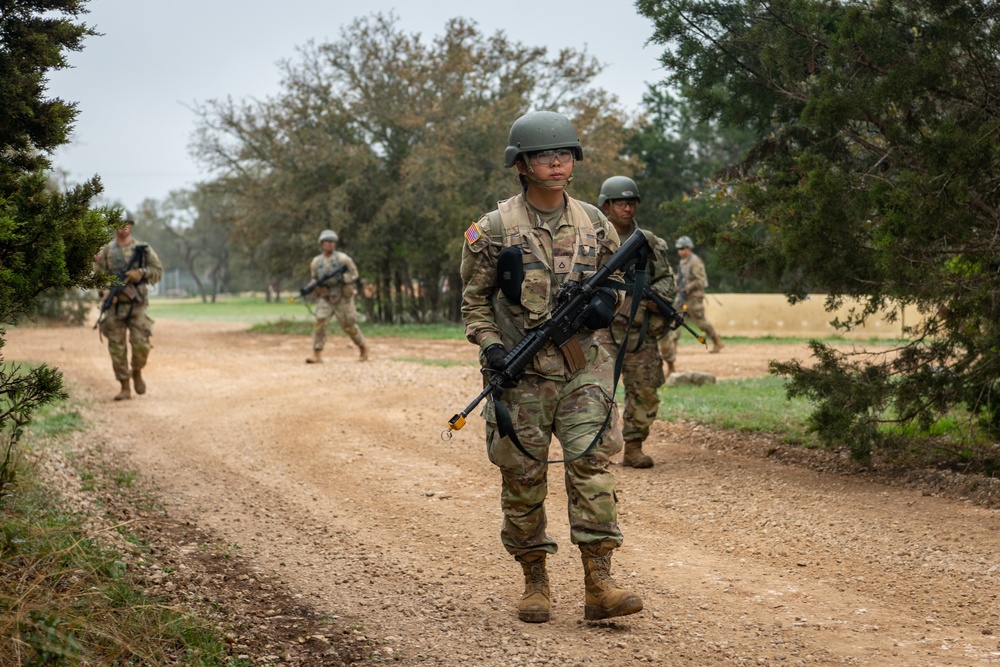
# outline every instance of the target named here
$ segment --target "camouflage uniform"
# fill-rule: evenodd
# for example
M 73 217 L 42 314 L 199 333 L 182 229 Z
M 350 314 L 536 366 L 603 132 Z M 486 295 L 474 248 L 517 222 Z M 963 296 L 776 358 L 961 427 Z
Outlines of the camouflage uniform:
M 628 339 L 628 349 L 623 362 L 622 375 L 625 392 L 623 438 L 625 442 L 643 442 L 648 436 L 650 428 L 658 413 L 659 398 L 657 390 L 665 381 L 660 352 L 657 342 L 667 331 L 665 317 L 648 309 L 648 302 L 642 301 L 636 314 Z M 649 232 L 639 232 L 646 234 L 654 251 L 653 257 L 648 265 L 646 280 L 651 289 L 668 299 L 672 298 L 675 291 L 674 275 L 669 262 L 669 249 L 667 243 Z M 625 341 L 626 327 L 631 306 L 631 297 L 627 297 L 626 301 L 616 317 L 611 327 L 597 332 L 598 339 L 613 357 L 617 355 L 620 345 Z M 634 223 L 628 234 L 619 236 L 623 244 L 639 229 Z M 643 343 L 635 347 L 644 328 Z
M 147 246 L 145 253 L 145 277 L 134 289 L 119 293 L 117 300 L 102 316 L 100 327 L 101 334 L 106 337 L 115 375 L 120 382 L 126 382 L 131 378 L 127 353 L 127 333 L 132 349 L 131 369 L 135 372 L 145 367 L 151 347 L 150 338 L 152 334 L 153 320 L 147 315 L 148 297 L 147 284 L 155 284 L 161 279 L 163 272 L 161 261 L 153 250 Z M 126 245 L 120 246 L 115 239 L 101 248 L 95 258 L 94 267 L 95 272 L 105 272 L 116 275 L 124 269 L 139 244 L 133 237 Z M 136 295 L 130 301 L 128 294 Z
M 359 275 L 358 271 L 352 259 L 343 252 L 335 251 L 328 257 L 320 253 L 310 263 L 310 279 L 314 280 L 341 265 L 346 264 L 348 268 L 344 273 L 342 284 L 333 281 L 331 285 L 318 287 L 315 291 L 317 299 L 315 314 L 316 318 L 313 335 L 313 349 L 319 351 L 324 350 L 329 318 L 334 315 L 343 331 L 359 348 L 364 349 L 365 340 L 358 326 L 354 298 L 357 292 L 356 285 Z
M 520 195 L 502 202 L 468 230 L 462 256 L 463 310 L 467 339 L 483 350 L 499 342 L 509 351 L 531 329 L 547 321 L 556 305 L 557 290 L 568 280 L 581 280 L 602 265 L 619 247 L 618 235 L 599 209 L 564 196 L 564 207 L 550 212 L 538 211 Z M 577 335 L 586 363 L 574 371 L 560 350 L 550 343 L 534 359 L 515 388 L 504 390 L 502 400 L 509 406 L 516 433 L 525 449 L 543 462 L 548 458 L 552 435 L 559 439 L 566 460 L 583 452 L 591 443 L 611 410 L 611 423 L 590 455 L 565 464 L 565 482 L 569 499 L 571 542 L 581 544 L 608 541 L 618 545 L 623 539 L 618 527 L 614 476 L 607 470 L 611 456 L 623 449 L 616 405 L 612 396 L 613 360 L 587 328 Z M 501 539 L 507 551 L 516 557 L 535 552 L 556 553 L 557 543 L 546 534 L 547 464 L 527 459 L 508 438 L 499 437 L 493 400 L 484 405 L 488 457 L 502 473 L 501 503 L 504 515 Z M 509 300 L 498 288 L 496 262 L 503 247 L 521 246 L 525 271 L 520 305 Z
M 704 263 L 693 251 L 686 259 L 682 259 L 679 264 L 680 278 L 679 283 L 683 293 L 679 295 L 683 302 L 684 308 L 683 313 L 687 322 L 696 324 L 706 337 L 714 341 L 717 347 L 721 345 L 718 334 L 712 324 L 707 320 L 705 310 L 705 290 L 709 285 Z M 676 360 L 676 349 L 677 341 L 680 335 L 680 329 L 676 329 L 660 341 L 660 351 L 664 360 L 673 365 Z

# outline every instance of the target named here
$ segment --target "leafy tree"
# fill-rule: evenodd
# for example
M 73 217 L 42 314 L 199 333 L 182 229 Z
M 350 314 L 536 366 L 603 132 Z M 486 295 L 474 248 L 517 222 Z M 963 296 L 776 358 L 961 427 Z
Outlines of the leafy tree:
M 15 325 L 30 312 L 38 296 L 46 291 L 94 286 L 90 276 L 93 255 L 111 234 L 114 226 L 104 212 L 90 209 L 92 199 L 102 190 L 96 178 L 62 193 L 49 187 L 46 170 L 49 166 L 48 153 L 65 142 L 77 109 L 72 104 L 45 96 L 45 75 L 51 70 L 66 67 L 65 51 L 80 49 L 83 38 L 96 33 L 77 20 L 85 11 L 81 0 L 0 1 L 0 120 L 0 326 Z M 0 492 L 13 479 L 12 450 L 36 407 L 63 396 L 61 376 L 56 370 L 42 366 L 31 369 L 0 363 Z M 0 348 L 4 330 L 0 327 Z
M 755 131 L 757 144 L 726 184 L 744 208 L 718 239 L 740 271 L 782 284 L 792 300 L 813 289 L 827 292 L 831 309 L 847 297 L 860 298 L 862 306 L 842 327 L 859 327 L 874 310 L 916 304 L 928 318 L 910 331 L 912 341 L 890 355 L 852 357 L 815 343 L 818 365 L 775 364 L 774 371 L 791 376 L 791 393 L 810 396 L 819 402 L 812 426 L 829 442 L 850 442 L 857 456 L 866 457 L 880 441 L 879 425 L 891 419 L 926 426 L 954 405 L 968 407 L 995 437 L 1000 435 L 1000 211 L 1000 144 L 997 133 L 1000 123 L 1000 30 L 997 3 L 980 0 L 784 0 L 778 1 L 638 0 L 637 8 L 655 23 L 655 40 L 666 47 L 661 60 L 700 117 Z
M 762 281 L 749 279 L 721 265 L 714 245 L 700 245 L 714 238 L 719 229 L 727 225 L 738 208 L 730 198 L 721 195 L 716 179 L 720 172 L 740 162 L 753 143 L 753 133 L 741 128 L 728 128 L 710 120 L 699 120 L 694 114 L 690 100 L 672 95 L 666 88 L 651 86 L 643 97 L 644 113 L 625 141 L 624 151 L 641 164 L 635 175 L 642 194 L 641 224 L 669 241 L 683 235 L 692 236 L 699 244 L 698 254 L 705 261 L 714 290 L 730 292 L 766 291 Z
M 296 61 L 283 63 L 283 92 L 273 99 L 246 102 L 210 101 L 199 108 L 199 126 L 193 142 L 193 153 L 218 174 L 217 183 L 234 200 L 236 235 L 255 251 L 258 267 L 278 283 L 304 278 L 308 259 L 317 252 L 318 231 L 329 227 L 339 232 L 341 248 L 353 256 L 374 297 L 363 301 L 369 316 L 388 321 L 459 316 L 458 270 L 463 233 L 471 221 L 517 190 L 515 175 L 501 166 L 510 123 L 531 108 L 560 110 L 575 119 L 587 156 L 576 174 L 580 191 L 595 190 L 615 165 L 625 129 L 608 94 L 589 87 L 601 67 L 585 54 L 567 50 L 550 57 L 545 49 L 514 44 L 501 31 L 487 38 L 466 20 L 453 19 L 430 44 L 397 28 L 394 16 L 373 15 L 346 26 L 337 41 L 303 46 Z M 443 304 L 438 286 L 447 282 L 452 288 Z
M 141 223 L 151 235 L 149 239 L 156 238 L 163 243 L 164 254 L 156 247 L 166 270 L 171 266 L 183 266 L 193 279 L 203 302 L 214 302 L 228 279 L 232 245 L 230 238 L 233 229 L 232 208 L 228 204 L 227 196 L 212 184 L 200 184 L 192 190 L 172 191 L 164 201 L 147 200 L 141 205 L 137 229 Z

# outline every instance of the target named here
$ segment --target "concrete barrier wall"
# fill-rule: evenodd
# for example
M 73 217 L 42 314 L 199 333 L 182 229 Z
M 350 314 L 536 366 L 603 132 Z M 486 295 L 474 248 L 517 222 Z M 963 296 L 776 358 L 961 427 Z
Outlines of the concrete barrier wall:
M 824 307 L 826 294 L 814 294 L 804 301 L 791 306 L 783 294 L 718 294 L 708 293 L 706 300 L 706 313 L 709 321 L 713 323 L 722 337 L 731 336 L 761 337 L 765 336 L 784 337 L 811 337 L 822 338 L 838 335 L 855 340 L 902 338 L 902 326 L 911 326 L 920 322 L 921 316 L 914 307 L 910 307 L 894 322 L 887 321 L 884 316 L 872 318 L 862 327 L 849 333 L 839 333 L 829 323 L 839 316 L 843 321 L 850 311 L 852 302 L 846 302 L 843 308 L 834 312 L 825 312 Z

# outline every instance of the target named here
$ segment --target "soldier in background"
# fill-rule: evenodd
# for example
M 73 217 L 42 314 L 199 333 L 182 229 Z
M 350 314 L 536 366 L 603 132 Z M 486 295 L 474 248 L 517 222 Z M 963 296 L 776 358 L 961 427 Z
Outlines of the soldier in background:
M 663 362 L 657 340 L 668 333 L 666 319 L 657 312 L 655 305 L 644 301 L 637 310 L 628 339 L 628 348 L 623 362 L 622 375 L 625 391 L 623 421 L 624 454 L 622 464 L 627 467 L 648 468 L 653 466 L 653 459 L 642 451 L 643 444 L 657 415 L 660 401 L 657 391 L 664 382 Z M 647 285 L 666 299 L 671 299 L 675 291 L 674 276 L 669 260 L 669 248 L 667 242 L 638 227 L 636 217 L 640 196 L 635 182 L 629 177 L 614 176 L 604 181 L 599 194 L 598 204 L 617 231 L 622 244 L 634 233 L 645 233 L 653 250 L 653 255 L 647 266 Z M 614 358 L 625 339 L 630 305 L 628 299 L 617 315 L 611 327 L 597 332 L 599 339 Z
M 589 305 L 594 310 L 583 328 L 562 349 L 550 342 L 536 355 L 516 384 L 504 390 L 501 400 L 512 408 L 512 428 L 523 449 L 499 434 L 496 402 L 490 399 L 484 407 L 488 459 L 501 471 L 502 545 L 522 566 L 525 588 L 518 606 L 518 619 L 527 622 L 549 622 L 551 603 L 546 557 L 557 552 L 557 542 L 546 533 L 547 460 L 553 435 L 561 442 L 571 539 L 580 549 L 584 570 L 586 620 L 630 615 L 643 609 L 640 596 L 617 586 L 610 576 L 611 554 L 623 542 L 617 519 L 614 475 L 608 469 L 611 456 L 622 450 L 616 403 L 612 395 L 613 361 L 592 332 L 610 325 L 620 300 L 617 290 L 601 287 Z M 516 167 L 522 190 L 468 227 L 462 252 L 463 314 L 468 340 L 479 347 L 482 366 L 502 370 L 505 356 L 530 330 L 551 319 L 559 290 L 569 280 L 583 280 L 603 265 L 619 246 L 617 234 L 599 209 L 566 196 L 575 163 L 584 157 L 575 129 L 565 115 L 540 110 L 518 118 L 511 127 L 504 157 L 505 168 Z M 511 256 L 522 271 L 498 271 L 498 264 Z
M 689 236 L 681 236 L 675 243 L 680 259 L 678 277 L 678 298 L 675 306 L 685 315 L 685 319 L 695 324 L 714 343 L 709 353 L 718 353 L 725 347 L 714 327 L 707 319 L 705 312 L 705 291 L 709 284 L 703 261 L 693 251 L 694 244 Z M 668 365 L 668 373 L 675 372 L 677 341 L 681 330 L 675 329 L 662 339 L 660 345 L 661 355 Z
M 94 258 L 94 271 L 109 273 L 120 277 L 120 283 L 112 286 L 107 309 L 102 311 L 98 323 L 102 336 L 106 337 L 115 375 L 121 385 L 120 391 L 113 399 L 117 401 L 131 399 L 130 380 L 137 394 L 145 394 L 146 384 L 141 372 L 146 365 L 150 349 L 153 320 L 147 315 L 148 297 L 148 285 L 156 284 L 162 276 L 163 267 L 156 253 L 146 244 L 140 244 L 130 235 L 135 222 L 130 213 L 125 210 L 121 227 L 116 230 L 115 238 L 100 249 Z M 130 371 L 127 350 L 130 341 L 132 350 Z M 141 262 L 132 260 L 141 256 Z
M 328 229 L 321 232 L 319 239 L 322 252 L 310 262 L 310 276 L 313 281 L 321 279 L 328 273 L 346 265 L 346 270 L 335 279 L 331 280 L 315 289 L 316 302 L 314 328 L 312 345 L 313 356 L 306 359 L 306 363 L 315 364 L 322 363 L 322 352 L 325 346 L 329 319 L 334 314 L 340 326 L 360 350 L 359 361 L 367 361 L 369 357 L 369 349 L 358 325 L 354 299 L 357 292 L 356 285 L 359 275 L 354 262 L 347 254 L 336 250 L 338 235 L 333 231 Z

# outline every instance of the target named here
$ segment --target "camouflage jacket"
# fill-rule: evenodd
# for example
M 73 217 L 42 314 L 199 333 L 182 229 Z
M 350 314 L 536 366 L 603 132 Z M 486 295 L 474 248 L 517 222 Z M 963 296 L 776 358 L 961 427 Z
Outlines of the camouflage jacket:
M 467 339 L 484 350 L 491 345 L 500 343 L 509 351 L 527 332 L 548 320 L 557 304 L 559 288 L 568 281 L 585 279 L 606 261 L 620 246 L 616 231 L 599 210 L 589 204 L 565 197 L 565 207 L 553 231 L 543 222 L 538 212 L 525 201 L 522 194 L 498 203 L 498 209 L 483 216 L 467 230 L 462 255 L 463 302 L 462 309 Z M 497 260 L 504 247 L 521 246 L 525 275 L 521 288 L 521 303 L 511 302 L 498 287 Z M 559 350 L 550 344 L 536 356 L 528 371 L 552 378 L 565 378 L 571 374 Z M 596 362 L 600 348 L 590 330 L 583 329 L 577 337 L 589 365 Z
M 133 237 L 126 245 L 120 246 L 115 239 L 101 248 L 95 257 L 93 269 L 97 273 L 103 272 L 116 275 L 122 271 L 134 253 L 136 246 L 142 244 Z M 142 303 L 146 303 L 148 299 L 148 291 L 147 284 L 152 285 L 159 282 L 163 274 L 163 266 L 157 254 L 147 245 L 145 253 L 145 262 L 141 268 L 145 268 L 145 274 L 143 279 L 136 287 Z
M 310 279 L 315 280 L 342 265 L 346 264 L 347 268 L 342 275 L 342 281 L 332 281 L 327 285 L 317 287 L 315 293 L 318 298 L 324 298 L 333 303 L 341 301 L 339 300 L 352 298 L 357 293 L 356 284 L 359 274 L 354 262 L 346 253 L 335 251 L 328 257 L 321 253 L 310 262 Z

